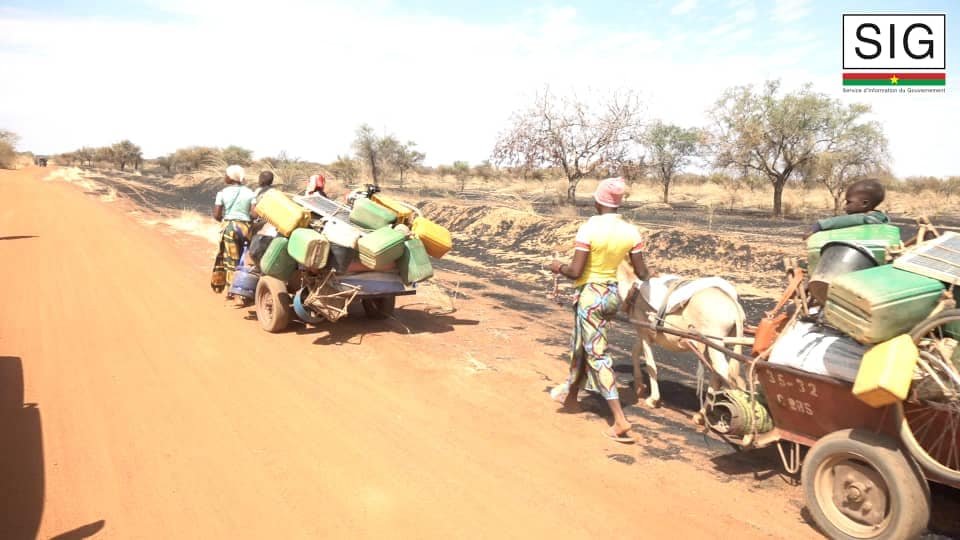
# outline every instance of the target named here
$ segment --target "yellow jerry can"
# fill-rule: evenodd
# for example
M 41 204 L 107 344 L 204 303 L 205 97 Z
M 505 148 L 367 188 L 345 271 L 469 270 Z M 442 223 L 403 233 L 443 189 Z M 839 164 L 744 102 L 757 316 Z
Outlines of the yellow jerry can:
M 875 408 L 886 406 L 906 399 L 915 367 L 919 358 L 919 351 L 909 335 L 903 334 L 873 347 L 864 354 L 852 391 L 860 400 Z

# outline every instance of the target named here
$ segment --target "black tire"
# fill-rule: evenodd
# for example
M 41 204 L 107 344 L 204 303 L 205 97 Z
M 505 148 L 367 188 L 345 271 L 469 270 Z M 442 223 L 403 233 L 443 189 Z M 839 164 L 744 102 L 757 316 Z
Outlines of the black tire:
M 851 429 L 834 432 L 821 439 L 810 449 L 803 463 L 802 479 L 807 507 L 816 523 L 826 535 L 833 539 L 899 540 L 917 538 L 923 533 L 930 518 L 930 498 L 929 487 L 919 468 L 892 438 L 865 430 Z
M 396 303 L 396 297 L 391 296 L 371 299 L 366 299 L 362 300 L 362 305 L 367 317 L 371 319 L 384 319 L 391 316 L 394 312 Z
M 286 329 L 293 315 L 292 300 L 283 281 L 269 276 L 262 276 L 258 282 L 255 295 L 256 313 L 261 326 L 268 332 L 277 333 Z

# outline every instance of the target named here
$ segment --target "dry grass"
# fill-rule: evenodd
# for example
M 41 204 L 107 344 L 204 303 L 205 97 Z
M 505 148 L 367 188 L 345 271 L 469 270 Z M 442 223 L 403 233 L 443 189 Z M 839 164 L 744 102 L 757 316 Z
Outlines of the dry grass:
M 565 216 L 566 180 L 553 178 L 543 181 L 504 178 L 497 180 L 470 179 L 465 194 L 459 193 L 454 177 L 441 178 L 435 175 L 413 175 L 404 182 L 404 192 L 427 198 L 443 198 L 476 200 L 524 211 L 533 211 L 533 202 L 555 204 L 558 208 L 550 215 Z M 720 185 L 712 182 L 697 184 L 680 182 L 671 186 L 670 203 L 671 207 L 694 206 L 704 207 L 707 211 L 742 210 L 772 211 L 773 203 L 772 188 L 768 186 L 751 188 L 744 185 Z M 960 195 L 948 195 L 927 191 L 917 194 L 891 190 L 881 208 L 889 212 L 911 216 L 956 216 Z M 784 214 L 788 217 L 811 219 L 833 214 L 833 198 L 825 188 L 803 188 L 792 186 L 785 190 L 782 201 Z M 644 206 L 663 207 L 661 186 L 648 182 L 636 182 L 628 186 L 627 200 Z M 582 197 L 594 192 L 598 181 L 593 179 L 585 179 L 578 184 L 577 194 Z M 397 182 L 385 182 L 384 189 L 398 189 Z

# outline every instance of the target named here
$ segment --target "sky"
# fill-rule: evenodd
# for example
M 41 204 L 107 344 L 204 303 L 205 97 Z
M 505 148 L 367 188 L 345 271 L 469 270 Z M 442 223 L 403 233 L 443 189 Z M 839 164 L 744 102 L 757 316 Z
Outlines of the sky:
M 365 122 L 404 141 L 415 141 L 429 164 L 486 160 L 514 112 L 527 106 L 542 89 L 598 100 L 614 91 L 633 90 L 643 99 L 643 117 L 688 126 L 706 126 L 709 110 L 726 88 L 778 79 L 788 91 L 804 84 L 847 103 L 870 103 L 889 140 L 893 171 L 899 175 L 960 176 L 960 161 L 952 155 L 960 138 L 960 95 L 955 88 L 959 40 L 950 1 L 652 0 L 645 2 L 610 0 L 523 2 L 500 0 L 464 3 L 435 0 L 270 1 L 218 0 L 114 0 L 91 2 L 68 0 L 0 0 L 0 127 L 21 135 L 20 149 L 49 154 L 131 139 L 151 158 L 189 145 L 241 145 L 264 157 L 286 151 L 288 155 L 325 163 L 349 152 L 355 129 Z M 947 14 L 947 94 L 842 94 L 841 17 L 843 13 L 922 12 Z

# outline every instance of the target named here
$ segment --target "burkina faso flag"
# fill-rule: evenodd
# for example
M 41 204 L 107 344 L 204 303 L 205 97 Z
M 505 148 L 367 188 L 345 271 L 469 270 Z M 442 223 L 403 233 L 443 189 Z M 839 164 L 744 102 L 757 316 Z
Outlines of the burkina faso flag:
M 883 73 L 868 73 L 855 72 L 851 73 L 843 73 L 843 86 L 945 86 L 945 73 L 925 73 L 909 72 L 895 73 L 891 72 Z

